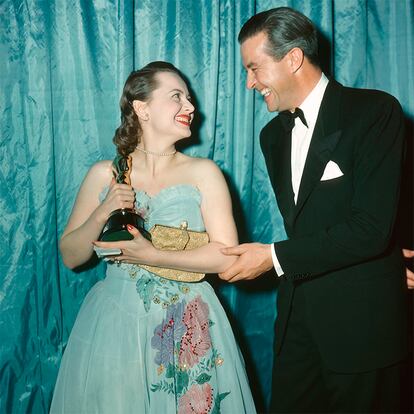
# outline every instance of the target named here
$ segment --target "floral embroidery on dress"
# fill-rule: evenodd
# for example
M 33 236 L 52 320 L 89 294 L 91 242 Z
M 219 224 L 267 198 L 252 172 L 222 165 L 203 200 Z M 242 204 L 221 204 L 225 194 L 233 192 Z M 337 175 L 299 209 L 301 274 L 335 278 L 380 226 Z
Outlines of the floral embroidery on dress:
M 179 354 L 179 363 L 182 368 L 190 368 L 199 362 L 199 359 L 207 353 L 211 346 L 211 342 L 209 330 L 209 323 L 208 314 L 209 312 L 208 305 L 202 301 L 200 295 L 188 304 L 183 315 L 182 319 L 186 327 L 186 331 L 181 340 L 181 344 Z
M 151 343 L 152 348 L 156 350 L 154 361 L 157 366 L 157 374 L 161 377 L 160 381 L 151 386 L 151 392 L 166 392 L 170 394 L 175 393 L 176 397 L 178 413 L 183 414 L 191 413 L 206 414 L 219 414 L 221 401 L 231 392 L 218 393 L 214 390 L 209 382 L 216 370 L 223 365 L 224 360 L 219 353 L 212 345 L 210 334 L 210 329 L 215 323 L 209 319 L 209 308 L 199 295 L 187 303 L 183 300 L 178 303 L 170 305 L 162 322 L 155 328 Z
M 143 302 L 145 310 L 149 312 L 152 303 L 159 305 L 166 309 L 170 306 L 177 303 L 182 296 L 187 294 L 190 292 L 190 288 L 186 283 L 167 280 L 153 274 L 135 265 L 129 265 L 129 273 L 131 278 L 133 279 L 137 278 L 136 289 L 139 296 Z
M 206 413 L 206 414 L 210 412 L 213 400 L 213 392 L 210 384 L 206 383 L 201 385 L 193 384 L 185 394 L 180 398 L 178 407 L 179 413 L 186 414 L 202 413 Z
M 170 364 L 174 364 L 174 344 L 180 341 L 185 332 L 185 326 L 182 320 L 182 316 L 185 304 L 183 300 L 182 302 L 172 305 L 168 308 L 166 317 L 162 323 L 155 328 L 151 342 L 151 346 L 157 350 L 155 362 L 158 366 L 168 367 Z

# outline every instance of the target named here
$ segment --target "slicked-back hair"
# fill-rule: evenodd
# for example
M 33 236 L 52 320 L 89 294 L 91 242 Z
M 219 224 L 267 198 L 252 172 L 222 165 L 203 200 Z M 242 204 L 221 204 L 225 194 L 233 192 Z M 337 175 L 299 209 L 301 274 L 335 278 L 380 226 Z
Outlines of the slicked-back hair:
M 319 66 L 317 32 L 315 27 L 311 20 L 301 13 L 289 7 L 280 7 L 259 13 L 253 16 L 243 25 L 238 36 L 238 40 L 241 45 L 246 40 L 262 32 L 267 35 L 267 46 L 266 50 L 269 55 L 279 61 L 292 49 L 296 47 L 302 50 L 304 54 L 313 65 Z

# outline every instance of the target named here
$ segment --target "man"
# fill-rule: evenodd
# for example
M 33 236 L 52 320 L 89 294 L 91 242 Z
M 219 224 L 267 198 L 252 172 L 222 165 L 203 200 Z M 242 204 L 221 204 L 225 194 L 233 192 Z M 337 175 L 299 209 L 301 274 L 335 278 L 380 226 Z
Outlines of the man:
M 311 21 L 293 9 L 282 7 L 254 15 L 242 28 L 239 35 L 243 63 L 247 71 L 247 87 L 261 93 L 269 111 L 279 111 L 278 115 L 263 128 L 260 139 L 270 178 L 284 222 L 288 240 L 267 245 L 258 243 L 246 244 L 222 250 L 227 254 L 240 255 L 234 265 L 220 276 L 229 281 L 255 278 L 273 267 L 280 278 L 271 407 L 272 412 L 399 412 L 402 362 L 408 353 L 406 291 L 402 253 L 393 242 L 393 226 L 398 201 L 403 147 L 403 115 L 399 103 L 388 94 L 378 91 L 347 88 L 325 77 L 318 64 L 316 31 Z

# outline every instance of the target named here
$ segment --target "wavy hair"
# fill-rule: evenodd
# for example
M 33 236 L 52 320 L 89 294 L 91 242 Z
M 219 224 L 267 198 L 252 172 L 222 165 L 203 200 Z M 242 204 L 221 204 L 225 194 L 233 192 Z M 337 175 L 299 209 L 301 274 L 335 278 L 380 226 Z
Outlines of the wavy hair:
M 117 152 L 126 158 L 130 153 L 134 151 L 136 147 L 139 143 L 142 135 L 142 129 L 138 117 L 135 112 L 133 106 L 133 100 L 139 100 L 145 102 L 149 101 L 153 92 L 158 86 L 156 75 L 162 72 L 168 72 L 176 74 L 185 81 L 183 76 L 179 70 L 171 63 L 160 61 L 156 61 L 148 64 L 139 70 L 131 72 L 126 81 L 123 90 L 120 100 L 121 118 L 121 125 L 116 129 L 113 141 L 117 148 Z

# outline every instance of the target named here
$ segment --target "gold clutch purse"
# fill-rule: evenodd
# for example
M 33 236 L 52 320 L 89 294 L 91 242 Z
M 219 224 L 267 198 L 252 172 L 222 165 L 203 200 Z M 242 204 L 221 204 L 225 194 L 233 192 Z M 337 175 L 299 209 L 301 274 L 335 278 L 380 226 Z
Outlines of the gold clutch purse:
M 207 245 L 209 241 L 208 233 L 204 232 L 200 232 L 189 230 L 187 228 L 187 222 L 183 222 L 180 226 L 180 228 L 158 225 L 153 226 L 149 231 L 151 235 L 152 243 L 157 249 L 175 251 L 189 250 Z M 196 282 L 202 280 L 206 274 L 203 273 L 191 272 L 145 265 L 138 265 L 142 268 L 157 275 L 167 279 L 183 282 Z

